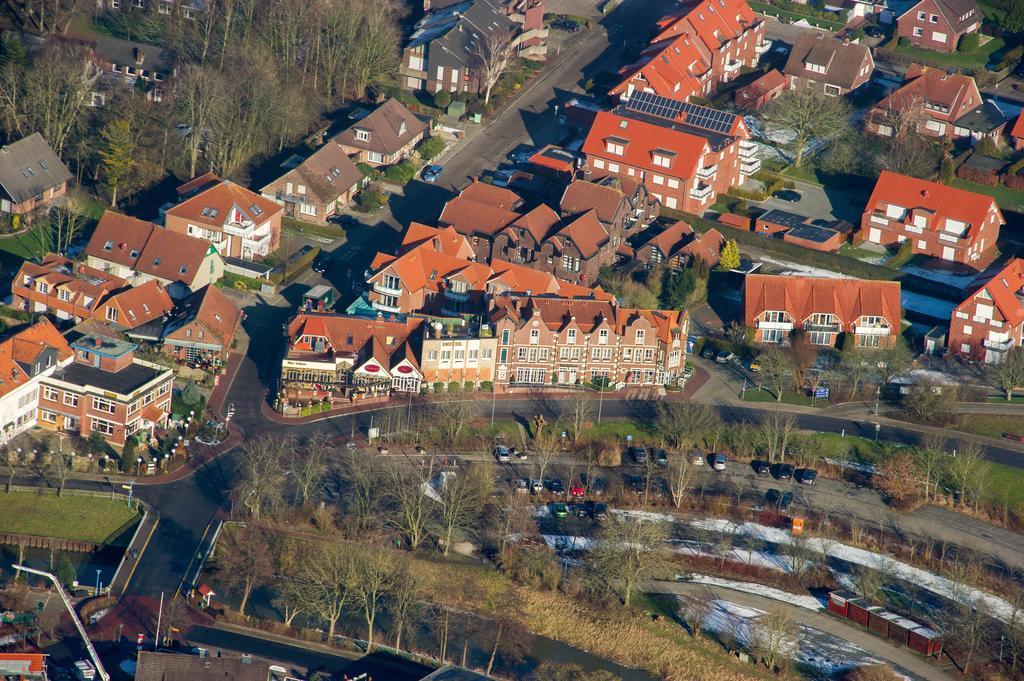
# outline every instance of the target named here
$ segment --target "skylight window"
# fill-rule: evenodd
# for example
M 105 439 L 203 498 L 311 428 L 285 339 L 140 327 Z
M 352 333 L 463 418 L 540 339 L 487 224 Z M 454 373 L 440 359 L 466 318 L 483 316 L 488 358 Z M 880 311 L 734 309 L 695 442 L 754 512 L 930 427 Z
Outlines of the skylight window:
M 154 257 L 153 264 L 155 266 L 159 266 L 161 263 L 161 258 L 159 257 L 155 258 Z
M 104 245 L 103 250 L 108 252 L 112 250 L 113 244 L 113 242 L 108 240 L 109 241 L 106 241 Z
M 181 274 L 185 274 L 186 273 L 188 268 L 187 265 L 182 265 L 179 269 L 179 273 Z
M 133 249 L 130 254 L 130 257 L 134 258 L 138 258 L 139 254 L 139 252 L 137 249 Z
M 254 204 L 250 207 L 250 209 L 254 216 L 260 216 L 263 212 L 261 208 L 258 205 Z

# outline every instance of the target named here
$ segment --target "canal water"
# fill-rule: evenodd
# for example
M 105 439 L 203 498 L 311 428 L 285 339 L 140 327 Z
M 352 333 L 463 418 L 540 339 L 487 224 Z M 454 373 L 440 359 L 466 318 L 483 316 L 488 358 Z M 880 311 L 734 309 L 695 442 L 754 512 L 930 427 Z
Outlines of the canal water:
M 107 545 L 97 552 L 85 553 L 62 551 L 53 551 L 51 564 L 51 554 L 48 549 L 34 548 L 26 548 L 24 552 L 24 562 L 29 567 L 52 572 L 63 557 L 67 557 L 75 570 L 79 586 L 94 590 L 98 580 L 103 587 L 110 584 L 125 551 L 125 546 Z M 0 583 L 6 584 L 13 579 L 15 572 L 12 567 L 18 561 L 19 547 L 11 545 L 1 545 L 0 550 Z M 43 580 L 33 576 L 33 580 Z

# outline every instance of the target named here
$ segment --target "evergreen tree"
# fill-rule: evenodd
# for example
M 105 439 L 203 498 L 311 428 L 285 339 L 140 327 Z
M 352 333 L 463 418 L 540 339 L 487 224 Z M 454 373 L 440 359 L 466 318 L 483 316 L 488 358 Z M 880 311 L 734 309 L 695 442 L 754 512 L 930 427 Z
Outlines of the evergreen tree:
M 66 556 L 62 556 L 54 568 L 54 575 L 61 584 L 66 587 L 70 587 L 77 578 L 75 570 L 71 562 Z
M 111 192 L 111 207 L 115 206 L 118 192 L 128 181 L 134 172 L 136 164 L 135 157 L 135 138 L 128 121 L 124 119 L 119 118 L 111 121 L 101 130 L 101 138 L 102 144 L 99 153 L 100 166 L 106 185 Z
M 954 164 L 951 156 L 947 153 L 942 159 L 940 169 L 940 179 L 942 183 L 948 186 L 952 185 L 955 178 L 955 173 Z
M 725 244 L 722 250 L 718 267 L 722 271 L 729 271 L 740 267 L 740 251 L 737 243 L 735 239 L 729 239 Z

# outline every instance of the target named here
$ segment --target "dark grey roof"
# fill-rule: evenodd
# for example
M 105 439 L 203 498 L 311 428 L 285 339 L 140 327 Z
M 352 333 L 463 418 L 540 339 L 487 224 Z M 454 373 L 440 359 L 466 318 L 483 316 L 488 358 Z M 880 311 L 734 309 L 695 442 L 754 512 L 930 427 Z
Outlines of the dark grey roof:
M 110 36 L 101 35 L 96 38 L 96 50 L 99 55 L 114 64 L 134 66 L 148 71 L 169 74 L 173 72 L 176 60 L 173 52 L 159 46 L 121 39 Z
M 804 225 L 808 223 L 809 218 L 805 216 L 787 211 L 778 209 L 771 209 L 757 216 L 757 220 L 793 228 Z
M 991 133 L 997 130 L 1006 123 L 1006 117 L 998 107 L 990 99 L 968 112 L 955 121 L 955 125 L 973 131 L 985 134 Z
M 974 23 L 980 23 L 983 16 L 975 0 L 935 0 L 935 3 L 946 19 L 955 30 L 962 31 Z M 966 15 L 967 19 L 960 19 Z M 973 11 L 973 14 L 967 15 Z
M 11 144 L 0 147 L 0 185 L 15 203 L 20 203 L 71 179 L 72 175 L 40 134 L 34 133 Z
M 632 110 L 620 105 L 612 113 L 625 118 L 629 118 L 662 127 L 705 138 L 708 142 L 713 152 L 718 152 L 725 148 L 735 140 L 734 136 L 717 133 L 706 128 L 689 124 L 684 121 L 674 121 L 663 117 Z
M 801 33 L 792 49 L 783 71 L 786 75 L 809 78 L 817 81 L 839 86 L 845 89 L 852 89 L 859 77 L 859 73 L 866 56 L 870 56 L 870 51 L 866 46 L 856 43 L 843 41 L 819 32 Z M 825 67 L 825 74 L 818 73 L 807 68 L 808 64 Z
M 977 153 L 973 153 L 964 163 L 966 166 L 986 171 L 993 171 L 998 173 L 1006 164 L 1005 160 L 990 157 Z
M 54 374 L 55 379 L 82 386 L 88 385 L 104 390 L 126 395 L 141 387 L 158 376 L 162 372 L 152 368 L 135 363 L 131 364 L 117 372 L 112 372 L 74 362 Z
M 786 236 L 805 240 L 817 243 L 824 243 L 835 236 L 838 232 L 835 230 L 824 227 L 812 225 L 800 225 L 789 230 L 786 234 Z
M 499 4 L 493 0 L 466 0 L 428 13 L 418 22 L 407 47 L 429 45 L 428 59 L 469 66 L 473 61 L 477 43 L 487 35 L 497 32 L 513 33 L 516 24 L 502 12 Z
M 145 651 L 138 654 L 135 681 L 225 681 L 229 679 L 233 681 L 267 681 L 269 667 L 268 663 L 256 660 L 246 663 L 238 658 L 218 657 L 203 657 L 181 654 L 160 653 Z

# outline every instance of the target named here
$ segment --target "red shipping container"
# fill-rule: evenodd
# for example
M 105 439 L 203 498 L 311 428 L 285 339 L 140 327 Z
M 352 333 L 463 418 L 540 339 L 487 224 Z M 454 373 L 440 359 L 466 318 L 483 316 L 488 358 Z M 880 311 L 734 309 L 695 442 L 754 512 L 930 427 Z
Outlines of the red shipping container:
M 848 600 L 848 618 L 863 627 L 867 627 L 869 620 L 868 606 L 866 601 L 860 598 Z
M 898 616 L 894 616 L 889 623 L 888 639 L 905 646 L 908 644 L 909 631 L 920 626 L 917 622 L 904 618 Z
M 827 607 L 829 611 L 844 618 L 848 618 L 849 608 L 849 602 L 856 598 L 855 594 L 847 591 L 831 591 L 829 595 Z
M 941 652 L 943 644 L 943 636 L 941 633 L 923 626 L 920 626 L 915 629 L 910 630 L 908 638 L 908 647 L 926 657 L 937 655 Z
M 868 628 L 884 637 L 887 636 L 889 627 L 889 618 L 892 614 L 878 606 L 872 606 L 868 608 L 869 619 L 868 622 Z

